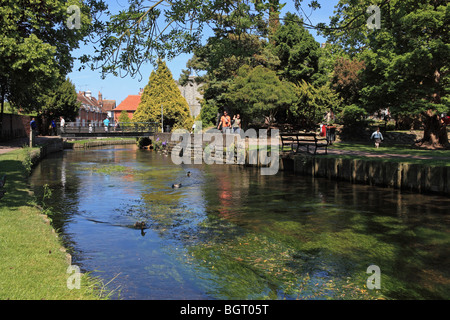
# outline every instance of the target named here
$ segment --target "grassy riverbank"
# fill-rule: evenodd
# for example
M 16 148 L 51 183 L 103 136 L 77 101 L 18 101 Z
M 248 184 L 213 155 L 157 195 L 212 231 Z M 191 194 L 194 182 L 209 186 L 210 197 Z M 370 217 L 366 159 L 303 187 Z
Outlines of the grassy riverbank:
M 52 227 L 48 222 L 48 217 L 42 213 L 28 183 L 27 178 L 31 169 L 31 160 L 30 153 L 33 149 L 26 148 L 13 151 L 0 155 L 0 176 L 7 174 L 5 189 L 6 193 L 0 201 L 0 299 L 21 300 L 72 300 L 99 299 L 102 295 L 100 283 L 93 278 L 85 275 L 81 275 L 80 288 L 69 290 L 67 284 L 69 277 L 74 276 L 74 273 L 67 273 L 70 258 L 65 251 L 60 240 Z
M 99 139 L 95 138 L 96 139 L 92 139 L 72 140 L 68 140 L 65 142 L 72 144 L 77 145 L 94 142 L 114 142 L 121 143 L 119 142 L 130 143 L 130 142 L 134 143 L 136 142 L 136 138 L 103 138 Z

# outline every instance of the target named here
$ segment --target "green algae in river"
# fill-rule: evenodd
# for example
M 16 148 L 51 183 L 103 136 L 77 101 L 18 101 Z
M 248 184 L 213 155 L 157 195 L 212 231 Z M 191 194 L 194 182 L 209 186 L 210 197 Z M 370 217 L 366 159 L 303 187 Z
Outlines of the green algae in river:
M 121 286 L 121 299 L 393 299 L 450 299 L 449 250 L 450 246 L 448 210 L 450 199 L 444 197 L 410 194 L 395 190 L 298 176 L 281 172 L 275 176 L 261 177 L 258 170 L 235 166 L 175 166 L 164 156 L 132 149 L 115 151 L 111 149 L 86 152 L 66 152 L 63 156 L 44 159 L 32 176 L 37 196 L 45 183 L 51 186 L 56 213 L 54 223 L 59 223 L 62 236 L 72 249 L 75 263 L 109 281 L 117 275 L 112 286 Z M 369 290 L 366 286 L 369 265 L 378 265 L 381 271 L 381 290 Z M 130 227 L 136 221 L 144 221 L 148 227 L 142 232 Z M 182 182 L 183 188 L 172 189 L 171 184 Z M 187 170 L 192 171 L 192 176 L 186 177 Z

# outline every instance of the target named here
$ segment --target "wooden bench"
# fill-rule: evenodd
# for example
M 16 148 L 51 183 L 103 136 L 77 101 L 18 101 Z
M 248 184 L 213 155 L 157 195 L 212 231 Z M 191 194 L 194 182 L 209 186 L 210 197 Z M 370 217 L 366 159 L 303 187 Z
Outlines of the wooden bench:
M 314 147 L 314 156 L 317 152 L 317 148 L 325 148 L 325 154 L 327 154 L 327 148 L 328 144 L 326 138 L 318 138 L 316 133 L 280 133 L 280 136 L 282 144 L 282 149 L 285 146 L 290 146 L 293 153 L 295 147 L 295 153 L 298 153 L 301 146 L 306 146 L 306 151 L 309 152 L 309 148 L 310 146 Z

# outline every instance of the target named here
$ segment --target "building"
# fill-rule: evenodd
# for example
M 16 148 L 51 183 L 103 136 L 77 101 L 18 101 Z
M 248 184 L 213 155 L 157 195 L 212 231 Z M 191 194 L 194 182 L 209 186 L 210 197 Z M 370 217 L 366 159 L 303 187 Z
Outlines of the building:
M 102 100 L 102 95 L 99 91 L 98 99 L 92 96 L 91 91 L 80 91 L 77 95 L 77 99 L 81 104 L 78 117 L 76 119 L 76 125 L 87 126 L 90 122 L 93 126 L 97 126 L 101 125 L 101 123 L 108 115 L 107 111 L 104 110 L 103 106 L 106 101 L 109 109 L 115 106 L 115 100 Z
M 113 110 L 114 112 L 114 121 L 117 121 L 121 113 L 124 109 L 127 113 L 129 118 L 132 119 L 133 115 L 137 108 L 141 100 L 141 96 L 144 89 L 140 89 L 140 91 L 138 95 L 129 95 Z
M 106 112 L 108 118 L 113 119 L 114 119 L 114 110 L 116 107 L 116 100 L 106 100 L 108 99 L 103 100 L 102 97 L 102 95 L 99 91 L 99 101 L 102 107 L 103 112 Z
M 177 83 L 179 89 L 182 95 L 186 100 L 189 106 L 191 116 L 195 118 L 200 114 L 201 106 L 200 102 L 203 97 L 200 93 L 199 90 L 203 84 L 199 84 L 195 81 L 196 75 L 192 73 L 191 74 L 188 79 L 189 79 L 188 83 L 182 86 Z

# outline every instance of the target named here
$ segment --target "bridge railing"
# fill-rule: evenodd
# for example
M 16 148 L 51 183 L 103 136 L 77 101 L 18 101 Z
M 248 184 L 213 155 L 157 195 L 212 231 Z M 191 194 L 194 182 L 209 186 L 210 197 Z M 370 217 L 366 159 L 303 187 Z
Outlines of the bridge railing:
M 139 122 L 117 123 L 110 124 L 109 126 L 105 126 L 102 124 L 94 125 L 96 124 L 83 124 L 75 122 L 66 122 L 65 126 L 62 129 L 59 123 L 57 129 L 59 134 L 77 134 L 81 133 L 90 134 L 119 133 L 153 133 L 158 131 L 159 124 L 154 122 Z

